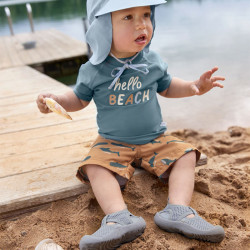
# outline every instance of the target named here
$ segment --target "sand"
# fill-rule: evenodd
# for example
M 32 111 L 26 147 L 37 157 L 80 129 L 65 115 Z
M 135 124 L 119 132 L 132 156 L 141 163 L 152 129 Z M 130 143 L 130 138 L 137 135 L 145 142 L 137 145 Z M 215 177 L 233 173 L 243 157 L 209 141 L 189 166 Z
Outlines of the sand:
M 248 182 L 249 184 L 250 150 L 250 128 L 231 127 L 226 131 L 209 134 L 188 130 L 175 131 L 171 133 L 192 143 L 208 156 L 208 164 L 196 168 L 195 189 L 191 205 L 202 216 L 211 223 L 223 226 L 226 233 L 225 239 L 220 243 L 211 243 L 188 239 L 178 234 L 167 233 L 159 229 L 153 222 L 154 214 L 165 207 L 167 199 L 168 187 L 160 182 L 157 178 L 145 172 L 132 178 L 124 192 L 124 197 L 130 211 L 136 215 L 142 216 L 147 221 L 147 227 L 143 235 L 131 243 L 123 245 L 120 249 L 148 249 L 152 250 L 167 249 L 175 250 L 184 249 L 225 249 L 229 250 L 250 249 L 249 225 L 250 219 Z M 52 238 L 65 249 L 78 249 L 79 239 L 86 234 L 91 234 L 97 230 L 104 215 L 97 203 L 91 190 L 87 193 L 71 199 L 54 202 L 47 207 L 32 213 L 23 215 L 13 220 L 5 220 L 0 223 L 0 250 L 33 250 L 38 242 L 45 238 Z

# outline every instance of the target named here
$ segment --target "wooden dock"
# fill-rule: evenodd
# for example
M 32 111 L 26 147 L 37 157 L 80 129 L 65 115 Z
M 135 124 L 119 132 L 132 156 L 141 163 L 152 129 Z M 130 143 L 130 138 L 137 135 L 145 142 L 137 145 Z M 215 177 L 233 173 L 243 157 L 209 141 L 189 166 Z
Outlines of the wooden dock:
M 29 33 L 17 34 L 14 36 L 6 36 L 0 37 L 0 69 L 2 69 L 19 66 L 29 65 L 33 65 L 68 59 L 81 56 L 87 56 L 87 46 L 85 43 L 72 38 L 54 29 L 47 30 L 37 31 L 34 33 Z M 26 42 L 32 42 L 33 40 L 35 43 L 35 48 L 25 49 L 23 44 Z
M 68 87 L 27 66 L 24 66 L 0 70 L 0 177 L 0 217 L 4 218 L 12 212 L 21 209 L 26 209 L 52 201 L 77 195 L 86 191 L 87 186 L 82 184 L 75 176 L 78 165 L 83 158 L 97 134 L 96 121 L 95 122 L 96 111 L 94 105 L 90 104 L 87 108 L 79 112 L 71 113 L 73 121 L 68 120 L 53 113 L 45 115 L 40 113 L 36 106 L 36 98 L 39 93 L 44 92 L 51 92 L 57 94 L 63 93 L 68 90 Z

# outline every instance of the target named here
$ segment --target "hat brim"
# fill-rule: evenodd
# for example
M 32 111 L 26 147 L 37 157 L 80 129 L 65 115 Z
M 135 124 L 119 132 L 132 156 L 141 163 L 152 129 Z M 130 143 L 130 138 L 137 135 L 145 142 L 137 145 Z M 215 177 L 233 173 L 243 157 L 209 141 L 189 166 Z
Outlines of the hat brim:
M 106 5 L 102 6 L 104 7 L 100 9 L 95 16 L 97 17 L 108 13 L 124 9 L 132 8 L 134 7 L 147 6 L 158 5 L 163 4 L 167 2 L 166 0 L 125 0 L 121 1 L 113 0 L 109 0 Z

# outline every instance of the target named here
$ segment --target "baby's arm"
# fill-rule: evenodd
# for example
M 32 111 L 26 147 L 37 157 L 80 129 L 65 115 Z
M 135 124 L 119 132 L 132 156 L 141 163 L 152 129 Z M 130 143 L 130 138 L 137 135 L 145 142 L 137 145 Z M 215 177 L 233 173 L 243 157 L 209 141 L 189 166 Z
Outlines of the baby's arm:
M 48 97 L 53 99 L 57 102 L 68 112 L 72 112 L 80 110 L 86 107 L 89 103 L 88 101 L 85 101 L 78 98 L 75 94 L 73 90 L 71 90 L 62 95 L 56 95 L 49 93 L 40 94 L 37 98 L 36 102 L 40 112 L 45 113 L 49 113 L 51 112 L 48 108 L 45 103 L 45 99 L 43 98 Z
M 160 95 L 170 98 L 174 98 L 187 97 L 195 95 L 202 95 L 211 90 L 212 88 L 217 87 L 223 88 L 224 86 L 218 82 L 217 81 L 219 80 L 224 81 L 225 79 L 224 77 L 218 76 L 212 76 L 218 69 L 218 67 L 213 68 L 213 69 L 202 74 L 199 80 L 193 81 L 187 81 L 174 77 L 173 77 L 169 88 L 161 92 Z

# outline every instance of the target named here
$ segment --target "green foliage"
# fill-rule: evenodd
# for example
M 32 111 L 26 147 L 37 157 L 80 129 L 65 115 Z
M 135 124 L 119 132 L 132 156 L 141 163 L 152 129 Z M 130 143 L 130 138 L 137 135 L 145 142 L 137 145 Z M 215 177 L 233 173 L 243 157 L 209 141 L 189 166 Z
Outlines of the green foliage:
M 54 0 L 56 1 L 41 2 L 31 3 L 33 18 L 36 19 L 47 19 L 60 20 L 75 17 L 82 17 L 86 16 L 86 0 Z M 27 13 L 25 4 L 21 4 L 17 5 L 13 5 L 9 6 L 13 22 L 23 21 L 27 19 Z M 5 17 L 4 7 L 0 7 L 0 23 L 2 24 L 7 22 L 6 15 Z

